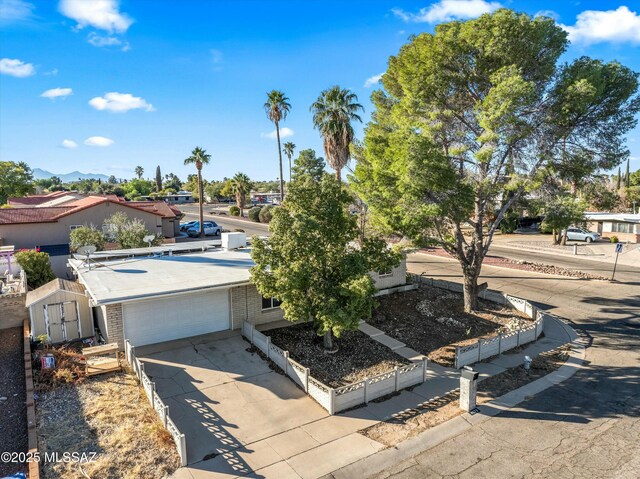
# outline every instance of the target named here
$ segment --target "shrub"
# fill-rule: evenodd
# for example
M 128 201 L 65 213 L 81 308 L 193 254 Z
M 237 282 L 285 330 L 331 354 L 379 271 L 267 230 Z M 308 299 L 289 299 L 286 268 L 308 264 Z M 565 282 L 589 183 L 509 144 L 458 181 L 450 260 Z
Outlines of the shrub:
M 610 242 L 613 243 L 618 243 L 619 241 L 618 237 L 614 235 L 610 237 Z
M 229 214 L 232 216 L 239 216 L 240 214 L 240 208 L 234 205 L 229 207 Z
M 37 288 L 55 279 L 55 276 L 51 268 L 49 256 L 47 253 L 34 250 L 25 250 L 15 254 L 16 261 L 19 263 L 27 276 L 27 280 L 28 286 L 32 289 Z
M 549 225 L 543 221 L 540 227 L 540 233 L 543 234 L 552 234 L 553 230 L 553 228 Z
M 93 226 L 85 226 L 87 225 L 73 229 L 70 234 L 70 248 L 72 252 L 76 252 L 79 247 L 89 245 L 96 246 L 96 250 L 100 251 L 104 249 L 105 239 L 104 234 Z
M 259 214 L 259 217 L 260 223 L 268 223 L 272 220 L 274 207 L 275 206 L 269 205 L 262 208 Z
M 117 212 L 105 220 L 105 228 L 109 232 L 110 240 L 117 242 L 120 248 L 125 249 L 144 247 L 148 246 L 148 243 L 144 241 L 144 237 L 154 235 L 146 227 L 143 221 L 136 218 L 132 220 L 123 212 Z M 151 243 L 152 246 L 156 246 L 162 243 L 162 236 L 156 234 L 154 239 Z
M 518 226 L 518 214 L 512 211 L 508 211 L 504 216 L 499 225 L 500 231 L 504 234 L 511 234 L 515 232 Z
M 243 229 L 238 228 L 233 230 L 235 231 L 233 232 L 239 232 L 243 233 L 246 231 Z
M 250 209 L 249 208 L 248 215 L 249 219 L 254 222 L 260 222 L 260 218 L 259 217 L 262 207 L 259 206 L 255 206 Z

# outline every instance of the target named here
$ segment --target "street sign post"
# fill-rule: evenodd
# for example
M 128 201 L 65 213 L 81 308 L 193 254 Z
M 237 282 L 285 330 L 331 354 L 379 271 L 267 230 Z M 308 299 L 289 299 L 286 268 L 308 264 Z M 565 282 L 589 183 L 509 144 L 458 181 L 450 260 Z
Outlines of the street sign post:
M 622 243 L 618 243 L 617 242 L 615 252 L 616 250 L 616 255 L 611 281 L 613 281 L 615 276 L 615 272 L 616 270 L 619 253 L 622 252 L 623 246 L 623 244 Z

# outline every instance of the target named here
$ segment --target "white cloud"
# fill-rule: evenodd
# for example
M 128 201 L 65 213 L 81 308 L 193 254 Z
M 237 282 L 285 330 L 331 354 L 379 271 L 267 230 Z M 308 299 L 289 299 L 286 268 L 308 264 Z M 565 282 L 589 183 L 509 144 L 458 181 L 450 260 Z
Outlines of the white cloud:
M 77 148 L 78 144 L 74 141 L 72 140 L 64 139 L 61 144 L 62 147 L 70 149 Z M 88 138 L 87 142 L 89 140 Z M 91 137 L 94 138 L 96 137 Z
M 57 75 L 59 72 L 57 68 L 55 68 L 50 71 L 43 73 L 43 75 L 48 76 L 57 76 Z
M 32 18 L 35 6 L 32 4 L 22 0 L 0 0 L 0 23 L 8 23 L 24 21 Z
M 394 14 L 406 22 L 423 22 L 430 23 L 445 22 L 460 19 L 467 19 L 477 17 L 485 13 L 489 13 L 503 6 L 498 2 L 481 0 L 441 0 L 427 7 L 420 9 L 418 13 L 410 13 L 398 8 L 391 9 Z
M 294 131 L 291 129 L 287 127 L 282 127 L 284 128 L 280 128 L 280 139 L 290 137 L 294 135 Z M 272 139 L 276 139 L 277 137 L 277 133 L 275 129 L 271 132 L 267 133 L 261 133 L 261 137 L 266 138 Z
M 534 17 L 538 17 L 542 16 L 551 18 L 557 22 L 560 18 L 559 14 L 553 10 L 540 10 L 534 14 Z
M 211 49 L 210 52 L 213 64 L 217 64 L 222 63 L 223 59 L 223 55 L 222 51 L 215 49 Z
M 640 43 L 640 15 L 632 11 L 627 6 L 621 6 L 615 10 L 602 11 L 590 10 L 584 11 L 578 14 L 575 25 L 571 26 L 561 25 L 569 34 L 569 39 L 573 42 L 585 44 L 592 44 L 602 42 L 609 42 L 620 43 L 625 42 Z
M 55 89 L 50 89 L 42 93 L 40 96 L 45 98 L 54 99 L 60 97 L 65 97 L 71 95 L 73 92 L 71 88 L 53 88 Z
M 384 73 L 380 73 L 380 74 L 372 76 L 365 81 L 364 86 L 365 88 L 369 88 L 379 83 Z
M 129 51 L 131 47 L 128 41 L 119 38 L 114 36 L 102 36 L 95 33 L 96 32 L 92 32 L 87 36 L 87 41 L 92 45 L 98 47 L 119 47 L 123 51 Z
M 99 136 L 94 136 L 87 138 L 84 142 L 85 145 L 90 146 L 103 147 L 107 147 L 113 144 L 114 142 L 113 140 L 105 137 Z
M 134 109 L 142 109 L 146 111 L 154 111 L 153 106 L 140 97 L 135 97 L 128 93 L 109 92 L 102 97 L 98 97 L 92 98 L 88 103 L 97 110 L 104 110 L 122 113 Z
M 119 0 L 61 0 L 59 7 L 61 13 L 77 22 L 77 28 L 81 29 L 87 26 L 91 26 L 95 28 L 111 32 L 124 33 L 130 27 L 134 20 L 126 14 L 119 12 Z
M 16 59 L 12 59 L 4 58 L 0 60 L 0 73 L 22 78 L 35 74 L 35 69 L 33 65 L 29 63 L 24 63 L 23 61 Z

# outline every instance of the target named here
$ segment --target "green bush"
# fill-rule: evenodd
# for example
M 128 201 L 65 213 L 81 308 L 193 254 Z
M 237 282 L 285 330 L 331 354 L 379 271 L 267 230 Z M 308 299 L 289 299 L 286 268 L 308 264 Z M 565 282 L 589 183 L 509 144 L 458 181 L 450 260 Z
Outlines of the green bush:
M 619 241 L 618 237 L 614 235 L 610 237 L 610 243 L 618 243 Z
M 15 258 L 24 271 L 27 277 L 27 284 L 32 289 L 38 288 L 56 278 L 51 268 L 49 256 L 47 253 L 34 250 L 24 250 L 16 253 Z
M 260 218 L 259 217 L 262 207 L 259 206 L 255 206 L 250 209 L 249 208 L 248 215 L 249 219 L 254 222 L 260 222 Z
M 89 245 L 95 246 L 98 251 L 104 250 L 105 240 L 104 234 L 93 226 L 85 226 L 87 225 L 73 229 L 70 234 L 70 248 L 72 252 L 76 252 L 79 247 Z
M 543 234 L 552 234 L 553 230 L 553 228 L 549 225 L 543 221 L 540 227 L 540 233 Z
M 511 234 L 515 232 L 518 226 L 518 214 L 512 211 L 508 211 L 504 216 L 499 225 L 500 231 L 504 234 Z
M 262 208 L 259 213 L 259 217 L 260 223 L 268 223 L 272 220 L 273 214 L 274 206 L 271 205 L 267 205 Z
M 232 216 L 239 216 L 240 214 L 240 208 L 235 205 L 229 207 L 229 214 Z

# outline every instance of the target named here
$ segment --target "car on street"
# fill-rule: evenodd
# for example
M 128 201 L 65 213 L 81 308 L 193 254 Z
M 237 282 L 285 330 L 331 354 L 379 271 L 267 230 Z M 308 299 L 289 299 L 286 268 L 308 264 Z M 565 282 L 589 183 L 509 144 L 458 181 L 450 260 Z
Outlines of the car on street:
M 600 235 L 595 232 L 591 232 L 583 228 L 575 227 L 569 227 L 566 232 L 567 240 L 578 241 L 584 241 L 589 243 L 600 240 Z
M 191 222 L 181 223 L 180 226 L 180 231 L 186 231 L 192 227 L 195 226 L 193 225 L 199 222 L 197 221 L 189 221 Z
M 206 236 L 215 235 L 217 236 L 221 234 L 223 228 L 213 221 L 204 221 L 203 224 L 204 233 Z M 200 232 L 200 228 L 199 223 L 197 220 L 194 225 L 193 225 L 186 231 L 189 237 L 197 237 Z

